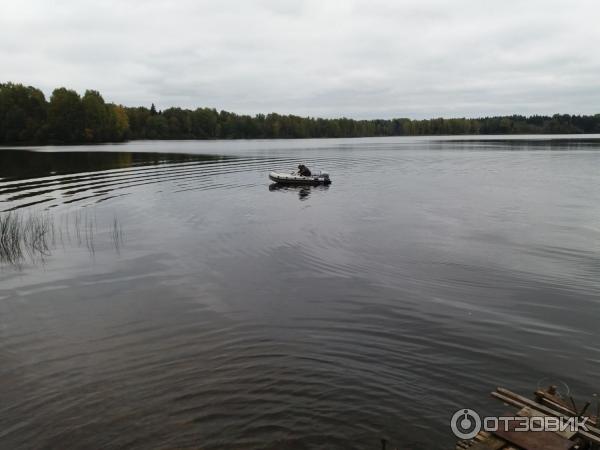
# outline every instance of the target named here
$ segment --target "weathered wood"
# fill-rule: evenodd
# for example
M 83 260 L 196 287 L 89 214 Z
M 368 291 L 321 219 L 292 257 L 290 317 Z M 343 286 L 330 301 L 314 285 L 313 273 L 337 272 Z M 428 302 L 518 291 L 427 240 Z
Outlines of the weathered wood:
M 548 407 L 553 409 L 562 411 L 561 406 L 546 398 L 541 398 L 540 400 L 541 404 Z M 588 417 L 588 421 L 587 423 L 588 427 L 590 425 L 596 428 L 598 428 L 598 418 L 594 417 Z M 566 415 L 570 415 L 575 416 L 572 414 L 564 414 Z
M 543 405 L 502 388 L 497 388 L 497 392 L 493 392 L 492 396 L 501 400 L 508 404 L 521 408 L 525 406 L 529 406 L 553 417 L 564 417 L 565 415 L 544 405 Z M 589 432 L 579 431 L 577 434 L 587 439 L 596 444 L 600 444 L 600 429 L 588 425 Z
M 490 433 L 486 431 L 480 431 L 478 434 L 478 436 L 481 436 L 483 438 L 487 438 L 491 436 L 491 433 Z
M 534 432 L 530 431 L 529 432 L 515 431 L 520 425 L 520 421 L 513 421 L 508 423 L 508 430 L 500 429 L 494 432 L 498 437 L 526 450 L 571 450 L 576 444 L 575 442 L 564 438 L 553 432 L 539 431 Z
M 576 415 L 577 414 L 573 413 L 571 409 L 564 406 L 556 403 L 550 399 L 546 398 L 541 398 L 540 400 L 540 404 L 542 404 L 557 411 L 566 416 L 570 416 L 572 417 Z
M 562 416 L 573 417 L 574 415 L 571 409 L 562 406 L 557 404 L 553 402 L 554 406 L 551 408 L 535 401 L 522 396 L 506 389 L 498 387 L 497 392 L 504 396 L 515 400 L 526 406 L 530 406 L 548 414 L 554 416 Z
M 503 417 L 518 417 L 514 420 L 509 422 L 506 429 L 496 431 L 492 434 L 482 430 L 471 441 L 459 441 L 456 446 L 457 450 L 572 450 L 582 447 L 588 448 L 591 443 L 595 449 L 600 445 L 600 429 L 596 426 L 600 419 L 594 421 L 589 417 L 585 423 L 588 431 L 516 431 L 523 424 L 523 420 L 517 418 L 550 417 L 565 419 L 582 416 L 590 406 L 590 402 L 580 411 L 576 411 L 576 404 L 571 408 L 567 402 L 550 389 L 548 391 L 538 390 L 534 393 L 536 400 L 529 399 L 506 389 L 498 387 L 491 395 L 507 404 L 519 408 L 517 412 L 504 414 Z
M 525 407 L 518 411 L 517 415 L 519 416 L 531 418 L 532 417 L 552 417 L 550 416 L 530 407 Z M 562 437 L 566 439 L 571 439 L 577 432 L 571 431 L 556 431 L 555 433 Z
M 491 395 L 495 398 L 502 401 L 503 403 L 520 408 L 522 408 L 528 406 L 524 403 L 499 393 L 500 392 L 492 392 Z
M 555 405 L 559 409 L 564 410 L 566 415 L 576 415 L 576 411 L 571 409 L 569 405 L 566 400 L 556 394 L 550 393 L 542 389 L 537 389 L 534 394 L 538 402 L 543 403 L 545 399 Z
M 582 437 L 591 442 L 597 445 L 600 445 L 600 437 L 597 436 L 588 432 L 582 431 L 578 431 L 576 435 Z
M 571 413 L 566 414 L 561 411 L 557 411 L 551 408 L 536 402 L 506 389 L 501 388 L 497 388 L 497 392 L 507 397 L 512 398 L 521 403 L 539 410 L 552 416 L 558 417 L 565 416 L 571 417 L 574 415 Z M 590 430 L 590 433 L 596 435 L 600 437 L 600 429 L 589 425 L 587 425 Z M 570 411 L 568 408 L 565 410 Z
M 488 436 L 489 438 L 489 433 L 487 433 L 484 431 L 480 431 L 474 438 L 473 440 L 477 441 L 477 442 L 485 440 Z
M 469 450 L 499 450 L 506 446 L 507 442 L 504 440 L 495 436 L 490 436 L 484 440 L 480 442 L 475 443 L 474 445 L 469 448 Z

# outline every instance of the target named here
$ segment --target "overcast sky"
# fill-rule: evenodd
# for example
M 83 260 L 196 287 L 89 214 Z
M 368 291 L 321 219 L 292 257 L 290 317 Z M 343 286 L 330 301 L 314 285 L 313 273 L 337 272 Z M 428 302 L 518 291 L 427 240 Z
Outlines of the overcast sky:
M 467 116 L 514 113 L 600 113 L 600 0 L 403 0 L 159 0 L 0 0 L 0 81 L 20 82 L 40 87 L 48 96 L 54 87 L 67 86 L 82 92 L 88 88 L 99 90 L 106 100 L 131 106 L 155 103 L 159 108 L 208 106 L 242 113 L 275 112 L 327 117 L 342 116 L 365 118 Z

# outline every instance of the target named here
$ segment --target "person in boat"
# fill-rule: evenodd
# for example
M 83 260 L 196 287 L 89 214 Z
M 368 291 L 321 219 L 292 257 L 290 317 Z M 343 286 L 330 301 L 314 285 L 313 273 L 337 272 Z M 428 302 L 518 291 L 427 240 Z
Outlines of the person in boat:
M 301 164 L 299 165 L 298 166 L 298 174 L 301 176 L 311 176 L 311 171 L 305 165 Z

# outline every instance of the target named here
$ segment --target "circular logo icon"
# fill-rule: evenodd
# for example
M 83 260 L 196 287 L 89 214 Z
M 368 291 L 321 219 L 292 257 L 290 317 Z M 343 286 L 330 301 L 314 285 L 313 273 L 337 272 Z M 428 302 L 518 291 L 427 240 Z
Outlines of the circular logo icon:
M 482 424 L 480 416 L 474 411 L 470 409 L 462 409 L 457 411 L 452 417 L 451 422 L 451 427 L 454 434 L 457 438 L 465 440 L 473 439 L 479 432 Z

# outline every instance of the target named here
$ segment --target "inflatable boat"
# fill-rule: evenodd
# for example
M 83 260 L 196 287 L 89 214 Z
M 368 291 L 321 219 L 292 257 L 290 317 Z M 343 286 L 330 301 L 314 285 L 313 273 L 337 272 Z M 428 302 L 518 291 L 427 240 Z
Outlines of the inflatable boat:
M 322 184 L 327 185 L 331 183 L 328 173 L 320 171 L 314 172 L 309 176 L 302 176 L 295 172 L 290 173 L 274 171 L 269 173 L 269 178 L 276 183 L 294 185 L 308 184 L 315 185 Z

